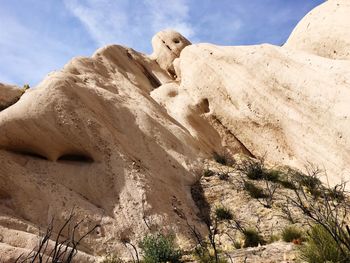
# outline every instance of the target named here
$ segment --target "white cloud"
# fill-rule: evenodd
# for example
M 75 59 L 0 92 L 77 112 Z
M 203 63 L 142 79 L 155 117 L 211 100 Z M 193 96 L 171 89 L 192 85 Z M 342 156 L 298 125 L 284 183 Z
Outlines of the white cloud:
M 152 15 L 152 19 L 151 23 L 152 23 L 153 30 L 157 32 L 163 29 L 167 28 L 171 28 L 177 30 L 185 36 L 189 38 L 194 35 L 194 30 L 192 26 L 189 22 L 189 6 L 186 0 L 163 1 L 155 0 L 145 0 L 146 4 L 147 4 Z
M 194 35 L 194 31 L 189 21 L 189 7 L 186 0 L 175 0 L 171 1 L 153 0 L 138 0 L 136 5 L 134 1 L 122 0 L 64 0 L 65 5 L 68 10 L 83 23 L 89 33 L 99 46 L 113 43 L 126 45 L 142 51 L 149 50 L 150 42 L 151 37 L 157 32 L 166 28 L 172 28 L 179 31 L 186 36 L 190 37 Z
M 69 47 L 55 40 L 53 40 L 35 31 L 28 28 L 22 23 L 15 18 L 4 13 L 0 13 L 2 26 L 0 32 L 0 51 L 1 63 L 0 82 L 22 85 L 25 83 L 29 83 L 33 86 L 50 71 L 58 68 L 58 63 L 60 67 L 65 63 L 59 58 L 66 56 L 71 56 L 71 51 Z

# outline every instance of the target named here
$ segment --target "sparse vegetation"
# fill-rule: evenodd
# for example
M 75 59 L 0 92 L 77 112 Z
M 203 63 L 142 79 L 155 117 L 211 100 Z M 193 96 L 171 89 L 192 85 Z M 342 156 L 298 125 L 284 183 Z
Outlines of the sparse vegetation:
M 307 240 L 300 248 L 301 259 L 305 260 L 305 261 L 310 263 L 314 263 L 335 262 L 333 263 L 349 262 L 350 258 L 349 250 L 342 251 L 343 247 L 339 246 L 339 244 L 327 230 L 323 226 L 319 225 L 314 225 L 308 233 Z
M 215 256 L 209 253 L 211 252 L 207 249 L 197 248 L 198 249 L 196 252 L 195 257 L 197 261 L 197 262 L 202 263 L 227 263 L 227 260 L 226 260 L 222 258 L 218 258 L 218 259 L 216 262 Z M 200 250 L 202 251 L 199 251 Z
M 302 241 L 303 235 L 302 231 L 295 226 L 287 226 L 282 232 L 282 239 L 286 242 L 292 242 L 299 243 Z
M 215 210 L 215 214 L 216 218 L 220 221 L 229 220 L 233 219 L 233 217 L 232 213 L 228 208 L 222 207 L 217 207 Z
M 101 262 L 102 263 L 123 263 L 124 261 L 115 255 L 109 255 L 105 257 Z
M 225 235 L 232 241 L 231 245 L 238 249 L 263 245 L 280 240 L 300 245 L 305 260 L 308 253 L 320 253 L 318 256 L 311 255 L 314 261 L 308 261 L 317 263 L 326 260 L 330 262 L 350 262 L 350 230 L 345 222 L 349 222 L 348 211 L 350 207 L 345 190 L 345 184 L 341 184 L 332 188 L 323 186 L 319 178 L 322 174 L 320 170 L 311 166 L 306 169 L 306 173 L 284 167 L 277 169 L 267 169 L 262 160 L 254 161 L 250 159 L 242 165 L 237 163 L 239 173 L 230 175 L 230 182 L 242 187 L 249 195 L 267 208 L 273 208 L 273 203 L 276 199 L 276 204 L 284 219 L 289 221 L 294 225 L 285 227 L 279 235 L 274 235 L 273 231 L 267 236 L 264 222 L 263 233 L 260 228 L 260 214 L 255 226 L 251 222 L 241 221 L 228 209 L 221 206 L 214 209 L 214 213 L 206 218 L 209 233 L 208 237 L 200 241 L 196 254 L 199 262 L 221 262 L 221 256 L 225 255 L 218 241 L 218 236 Z M 309 234 L 307 238 L 304 229 L 296 227 L 295 222 L 302 226 L 306 223 L 319 225 L 329 233 L 334 242 L 330 246 L 329 251 L 322 248 L 326 243 L 322 243 L 320 239 L 313 240 L 313 235 Z M 340 252 L 345 261 L 336 261 Z M 219 172 L 215 175 L 227 174 Z M 206 203 L 208 207 L 210 212 L 210 205 Z M 281 231 L 279 226 L 276 231 Z
M 266 197 L 266 195 L 261 187 L 257 186 L 253 183 L 248 181 L 244 181 L 243 185 L 244 189 L 245 190 L 246 190 L 251 197 L 257 199 Z
M 279 182 L 282 172 L 278 170 L 274 169 L 270 169 L 272 170 L 267 170 L 264 176 L 264 179 L 272 182 Z
M 288 198 L 287 198 L 284 203 L 280 205 L 281 212 L 282 212 L 280 216 L 281 217 L 288 221 L 292 224 L 294 224 L 298 221 L 297 220 L 295 217 L 294 211 L 292 210 L 293 206 Z
M 221 154 L 216 152 L 213 152 L 213 159 L 218 163 L 226 166 L 230 166 L 234 164 L 234 160 L 226 153 Z
M 144 263 L 153 263 L 157 262 L 161 263 L 170 262 L 175 263 L 180 262 L 181 257 L 183 253 L 176 247 L 175 242 L 175 236 L 172 234 L 165 235 L 161 233 L 157 233 L 155 234 L 150 234 L 143 238 L 139 245 L 142 251 L 144 257 L 143 260 Z
M 21 87 L 21 91 L 22 95 L 21 93 L 22 96 L 29 88 L 30 90 L 30 85 L 28 84 L 24 84 L 22 88 Z
M 332 188 L 325 189 L 325 190 L 324 194 L 330 199 L 336 202 L 342 202 L 346 201 L 346 197 L 343 190 L 341 185 L 337 185 Z
M 263 238 L 258 232 L 258 231 L 252 228 L 247 228 L 246 230 L 245 228 L 243 232 L 244 236 L 244 247 L 255 247 L 259 245 L 263 245 L 267 243 L 265 241 Z
M 237 166 L 237 170 L 246 175 L 249 179 L 254 180 L 259 180 L 263 179 L 265 173 L 265 169 L 263 160 L 258 160 L 246 159 L 248 160 L 244 160 Z
M 76 255 L 79 246 L 83 239 L 92 233 L 100 225 L 96 225 L 89 230 L 78 238 L 76 237 L 78 228 L 84 221 L 80 221 L 76 223 L 74 221 L 74 215 L 72 212 L 59 230 L 57 235 L 54 235 L 53 224 L 53 219 L 49 224 L 46 231 L 40 241 L 37 247 L 32 250 L 28 255 L 22 255 L 16 259 L 15 263 L 38 263 L 49 262 L 49 260 L 52 262 L 67 263 L 71 263 Z M 55 240 L 54 246 L 49 246 L 50 240 Z M 62 234 L 67 231 L 69 232 L 66 236 Z
M 253 247 L 266 244 L 266 242 L 263 237 L 259 234 L 258 227 L 254 228 L 250 227 L 245 227 L 242 222 L 233 216 L 232 220 L 229 223 L 228 227 L 233 230 L 235 230 L 242 234 L 244 238 L 243 248 L 249 247 Z M 239 244 L 235 240 L 233 243 L 235 247 Z M 242 247 L 241 243 L 238 247 Z M 228 233 L 226 234 L 230 237 Z M 232 237 L 231 240 L 233 240 Z
M 241 249 L 242 247 L 242 246 L 241 242 L 237 241 L 235 241 L 234 240 L 233 245 L 236 249 Z
M 324 173 L 316 167 L 310 165 L 306 167 L 307 175 L 299 175 L 293 197 L 289 196 L 287 197 L 290 203 L 301 212 L 308 220 L 308 222 L 317 226 L 312 228 L 308 238 L 308 245 L 305 245 L 304 256 L 311 255 L 315 258 L 308 262 L 327 262 L 322 260 L 329 257 L 326 255 L 331 255 L 337 260 L 339 251 L 343 260 L 339 261 L 330 261 L 331 262 L 350 262 L 350 229 L 348 225 L 349 219 L 350 205 L 349 200 L 346 196 L 346 183 L 340 183 L 333 188 L 325 186 L 320 183 L 319 176 Z M 319 252 L 328 243 L 332 245 L 323 252 Z M 330 194 L 335 190 L 337 194 Z M 317 235 L 322 235 L 323 240 Z M 312 246 L 316 251 L 312 252 Z M 333 242 L 329 241 L 332 237 Z M 322 241 L 327 240 L 326 244 Z
M 296 187 L 293 181 L 294 180 L 291 180 L 290 176 L 283 174 L 282 176 L 280 173 L 280 176 L 277 182 L 278 183 L 285 188 L 293 190 L 297 188 Z
M 269 244 L 276 242 L 280 240 L 280 236 L 276 235 L 271 235 L 268 241 Z

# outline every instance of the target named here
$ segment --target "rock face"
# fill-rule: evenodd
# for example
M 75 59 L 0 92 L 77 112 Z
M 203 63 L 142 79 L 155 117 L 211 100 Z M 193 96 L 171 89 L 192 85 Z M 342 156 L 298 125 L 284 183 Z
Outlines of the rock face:
M 313 10 L 300 22 L 292 33 L 284 47 L 300 50 L 326 58 L 350 60 L 350 21 L 349 16 L 350 2 L 346 0 L 329 0 Z
M 10 106 L 19 100 L 19 99 L 23 93 L 23 92 L 20 88 L 13 85 L 8 85 L 1 83 L 0 84 L 0 111 Z
M 167 114 L 165 110 L 150 97 L 149 92 L 162 83 L 161 76 L 168 82 L 171 78 L 152 60 L 132 50 L 117 46 L 110 46 L 99 50 L 90 58 L 75 58 L 60 71 L 50 75 L 34 89 L 24 95 L 18 102 L 1 113 L 0 122 L 0 171 L 1 241 L 0 254 L 11 262 L 18 253 L 13 253 L 13 247 L 32 248 L 34 241 L 23 243 L 23 240 L 35 239 L 38 232 L 34 226 L 43 227 L 55 216 L 55 224 L 59 227 L 73 208 L 78 221 L 86 216 L 90 218 L 80 230 L 80 234 L 96 223 L 101 225 L 101 229 L 87 238 L 81 250 L 94 255 L 105 255 L 108 251 L 117 249 L 121 239 L 139 239 L 150 225 L 170 225 L 179 233 L 184 232 L 185 219 L 176 215 L 177 210 L 185 214 L 189 222 L 197 220 L 195 213 L 196 209 L 189 193 L 190 186 L 196 179 L 196 164 L 201 154 L 207 150 L 201 147 L 185 128 Z
M 189 40 L 188 40 L 179 33 L 175 31 L 171 30 L 164 30 L 156 34 L 152 39 L 153 55 L 152 53 L 151 57 L 156 60 L 160 67 L 166 71 L 173 76 L 176 74 L 173 63 L 175 59 L 179 57 L 182 50 L 187 46 L 191 44 Z
M 197 122 L 190 122 L 195 118 L 187 112 L 194 108 L 202 109 L 202 118 L 206 118 L 219 133 L 221 129 L 220 137 L 225 145 L 234 152 L 241 151 L 260 157 L 264 156 L 270 162 L 290 165 L 302 169 L 308 161 L 324 168 L 328 172 L 330 184 L 349 178 L 350 168 L 349 128 L 350 124 L 350 64 L 348 59 L 350 48 L 350 22 L 346 17 L 350 10 L 350 3 L 345 0 L 332 0 L 327 2 L 313 10 L 296 27 L 285 46 L 281 47 L 266 45 L 235 47 L 223 47 L 207 44 L 192 45 L 185 48 L 176 62 L 179 81 L 173 84 L 164 85 L 152 92 L 152 96 L 159 102 L 166 105 L 169 114 L 179 121 L 195 135 L 201 134 L 203 141 L 218 143 L 213 132 L 203 135 L 211 129 L 200 129 Z
M 205 231 L 197 215 L 198 210 L 191 197 L 190 187 L 199 177 L 202 158 L 211 158 L 213 152 L 224 154 L 243 153 L 252 156 L 264 156 L 269 163 L 289 165 L 300 168 L 308 161 L 326 168 L 330 183 L 338 182 L 343 177 L 349 180 L 350 162 L 350 74 L 348 20 L 340 17 L 350 13 L 350 6 L 346 0 L 332 0 L 315 9 L 296 28 L 284 47 L 266 45 L 239 47 L 223 47 L 206 44 L 193 45 L 177 32 L 167 30 L 157 34 L 152 41 L 154 52 L 150 57 L 121 46 L 108 46 L 100 49 L 90 58 L 74 58 L 61 71 L 50 74 L 35 88 L 25 93 L 18 102 L 0 113 L 0 254 L 3 262 L 11 262 L 22 252 L 32 249 L 38 237 L 38 228 L 44 228 L 55 216 L 56 231 L 73 208 L 78 221 L 88 216 L 79 230 L 80 235 L 97 222 L 101 227 L 85 239 L 80 249 L 81 262 L 92 262 L 101 255 L 116 251 L 123 255 L 128 255 L 120 240 L 129 239 L 135 243 L 149 230 L 166 226 L 176 232 L 183 245 L 187 245 L 187 222 L 195 224 L 200 231 Z M 7 89 L 0 85 L 0 96 Z

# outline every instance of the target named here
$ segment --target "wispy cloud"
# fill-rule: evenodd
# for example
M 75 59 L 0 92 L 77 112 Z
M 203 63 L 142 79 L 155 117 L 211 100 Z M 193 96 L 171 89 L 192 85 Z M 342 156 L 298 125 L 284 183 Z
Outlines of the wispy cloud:
M 108 44 L 122 44 L 147 53 L 151 52 L 151 38 L 157 32 L 166 28 L 173 28 L 187 37 L 193 42 L 208 42 L 223 45 L 242 45 L 266 42 L 274 44 L 280 44 L 284 42 L 297 22 L 311 9 L 325 0 L 316 0 L 309 1 L 301 0 L 222 0 L 218 1 L 206 0 L 67 0 L 60 1 L 12 0 L 10 1 L 0 1 L 0 80 L 21 85 L 27 82 L 34 86 L 49 72 L 60 68 L 74 56 L 83 55 L 89 55 L 100 46 Z
M 9 6 L 2 4 L 0 10 L 0 55 L 1 59 L 0 70 L 0 82 L 10 83 L 20 85 L 28 83 L 33 87 L 51 71 L 60 69 L 66 63 L 74 56 L 81 54 L 87 55 L 91 53 L 87 48 L 86 44 L 79 41 L 79 34 L 72 34 L 75 30 L 71 28 L 71 34 L 68 38 L 66 31 L 61 30 L 62 23 L 60 19 L 64 20 L 68 19 L 65 15 L 61 16 L 62 6 L 48 5 L 42 5 L 35 2 L 26 1 L 19 3 L 22 9 L 17 8 L 16 3 Z M 52 17 L 51 10 L 56 7 L 56 18 L 49 20 Z M 33 16 L 26 12 L 29 8 L 39 16 Z
M 39 80 L 38 75 L 41 79 L 51 70 L 56 69 L 57 63 L 61 61 L 62 65 L 65 63 L 58 59 L 60 55 L 71 55 L 68 47 L 59 42 L 46 38 L 34 31 L 28 29 L 21 23 L 13 18 L 3 13 L 1 19 L 5 26 L 0 32 L 0 50 L 1 62 L 3 66 L 0 73 L 0 81 L 14 83 L 21 85 L 25 83 L 36 84 Z
M 185 36 L 189 38 L 194 37 L 195 33 L 193 26 L 190 22 L 189 9 L 189 5 L 186 0 L 165 1 L 151 0 L 144 0 L 149 8 L 152 18 L 151 22 L 154 33 L 166 28 L 171 28 L 176 30 L 180 32 Z
M 89 33 L 99 46 L 112 43 L 117 43 L 130 46 L 145 51 L 149 51 L 149 44 L 144 42 L 145 39 L 149 40 L 155 33 L 165 28 L 172 28 L 181 32 L 189 37 L 194 35 L 194 31 L 189 21 L 189 7 L 186 0 L 161 1 L 155 0 L 144 0 L 136 2 L 125 0 L 65 0 L 64 2 L 67 9 L 83 23 Z

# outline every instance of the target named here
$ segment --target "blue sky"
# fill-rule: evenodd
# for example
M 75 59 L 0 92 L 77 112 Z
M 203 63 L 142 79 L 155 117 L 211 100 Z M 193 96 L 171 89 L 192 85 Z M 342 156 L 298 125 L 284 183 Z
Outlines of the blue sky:
M 202 42 L 208 42 L 223 45 L 246 45 L 264 43 L 269 43 L 279 45 L 284 43 L 299 20 L 314 7 L 320 4 L 325 0 L 0 0 L 0 82 L 22 85 L 28 83 L 33 87 L 50 72 L 59 69 L 74 56 L 89 56 L 98 48 L 107 44 L 122 44 L 146 53 L 152 53 L 151 38 L 157 32 L 166 28 L 174 28 L 190 39 L 193 43 Z

